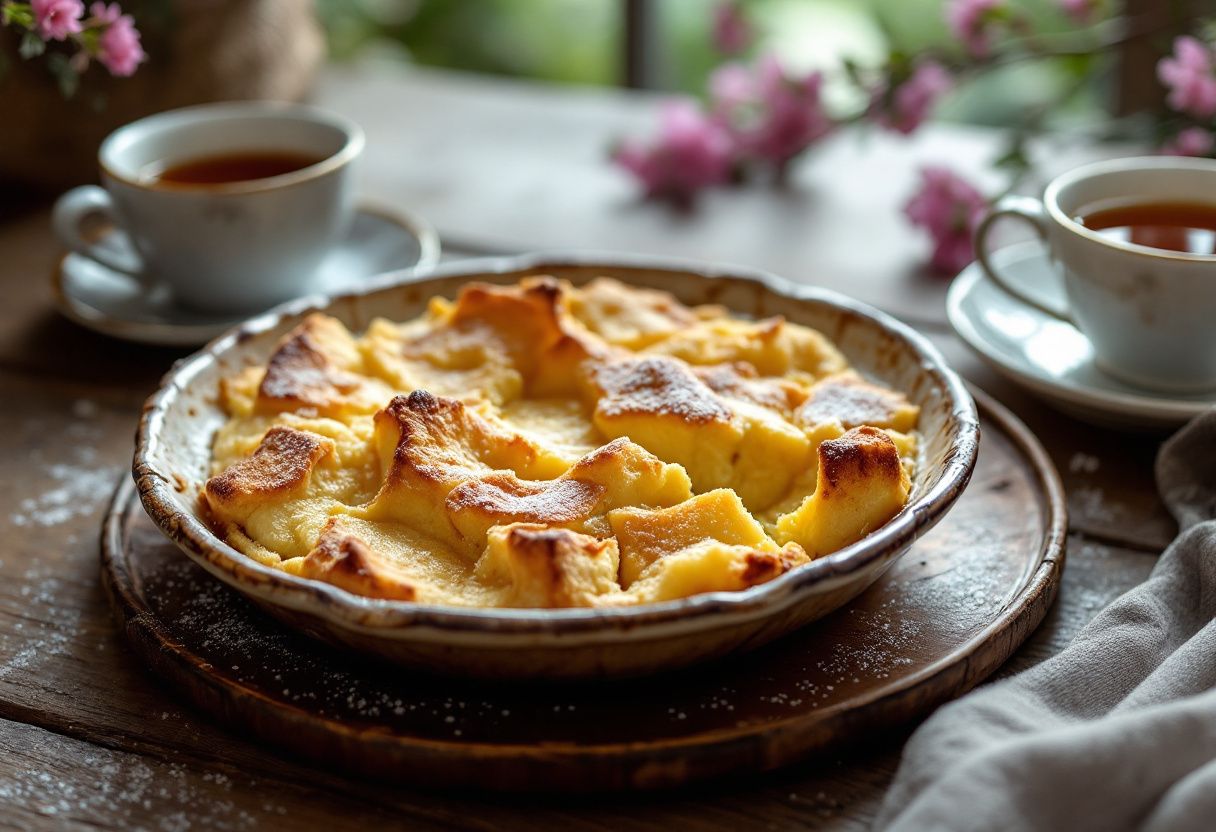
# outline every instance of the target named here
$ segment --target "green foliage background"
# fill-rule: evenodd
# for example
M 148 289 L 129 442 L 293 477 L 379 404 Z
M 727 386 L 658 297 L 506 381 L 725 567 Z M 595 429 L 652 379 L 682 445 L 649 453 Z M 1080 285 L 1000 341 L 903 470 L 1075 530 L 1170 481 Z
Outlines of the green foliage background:
M 318 9 L 329 36 L 331 54 L 337 61 L 371 57 L 410 61 L 424 65 L 529 78 L 568 84 L 612 85 L 619 82 L 623 35 L 623 3 L 618 0 L 318 0 Z M 956 50 L 943 20 L 941 0 L 745 0 L 744 5 L 758 32 L 758 50 L 775 49 L 788 64 L 801 68 L 831 68 L 848 56 L 867 66 L 881 63 L 891 49 L 913 55 L 927 49 Z M 1089 119 L 1100 110 L 1107 86 L 1102 55 L 1017 62 L 966 85 L 945 104 L 943 117 L 994 125 L 1017 125 L 1028 108 L 1066 98 L 1053 117 L 1063 120 Z M 658 31 L 660 86 L 671 91 L 699 95 L 711 70 L 724 60 L 710 42 L 715 0 L 653 0 Z M 1034 19 L 1035 29 L 1048 35 L 1072 28 L 1052 0 L 1022 0 L 1017 4 Z M 838 92 L 836 104 L 848 105 L 846 92 Z

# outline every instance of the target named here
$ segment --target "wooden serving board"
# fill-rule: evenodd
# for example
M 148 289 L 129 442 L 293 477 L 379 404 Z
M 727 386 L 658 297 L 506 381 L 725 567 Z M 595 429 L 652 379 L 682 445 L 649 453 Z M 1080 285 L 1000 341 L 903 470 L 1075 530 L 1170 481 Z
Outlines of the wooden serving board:
M 133 650 L 186 699 L 235 731 L 250 734 L 343 772 L 409 783 L 500 790 L 590 791 L 664 787 L 712 776 L 769 769 L 870 732 L 914 719 L 974 686 L 997 668 L 1041 621 L 1056 592 L 1064 560 L 1065 506 L 1056 471 L 1032 435 L 1005 409 L 980 394 L 983 440 L 974 479 L 954 509 L 863 595 L 837 613 L 756 652 L 676 673 L 626 681 L 537 685 L 464 681 L 424 675 L 336 650 L 278 624 L 196 566 L 165 539 L 142 511 L 131 481 L 121 483 L 104 524 L 102 578 Z

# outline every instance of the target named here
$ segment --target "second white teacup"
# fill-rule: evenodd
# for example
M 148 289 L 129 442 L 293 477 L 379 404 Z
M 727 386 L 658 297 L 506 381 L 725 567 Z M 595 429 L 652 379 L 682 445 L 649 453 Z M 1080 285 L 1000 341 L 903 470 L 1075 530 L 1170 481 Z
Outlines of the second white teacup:
M 103 187 L 83 186 L 66 193 L 55 206 L 53 222 L 57 233 L 71 249 L 149 288 L 165 284 L 179 302 L 201 309 L 226 312 L 255 311 L 304 293 L 323 259 L 348 228 L 354 211 L 351 167 L 364 145 L 362 129 L 348 120 L 312 107 L 272 102 L 231 102 L 166 111 L 126 125 L 109 136 L 98 150 Z M 100 213 L 123 231 L 131 247 L 115 246 L 113 234 L 102 240 L 93 239 L 82 230 L 87 218 Z M 276 158 L 285 161 L 258 178 L 241 178 L 240 160 Z M 216 175 L 174 180 L 164 176 L 166 170 L 218 164 Z M 222 175 L 223 160 L 232 160 L 230 176 Z
M 1005 290 L 1048 314 L 1074 323 L 1091 343 L 1096 363 L 1107 373 L 1138 386 L 1172 393 L 1216 388 L 1216 254 L 1173 250 L 1129 242 L 1088 227 L 1080 219 L 1094 212 L 1121 206 L 1207 205 L 1216 213 L 1216 160 L 1170 157 L 1136 157 L 1093 163 L 1063 174 L 1048 185 L 1042 200 L 1013 195 L 1000 200 L 977 228 L 977 253 L 983 269 Z M 1060 274 L 1067 299 L 1066 308 L 1001 274 L 991 263 L 985 242 L 995 222 L 1008 215 L 1029 221 L 1049 247 Z

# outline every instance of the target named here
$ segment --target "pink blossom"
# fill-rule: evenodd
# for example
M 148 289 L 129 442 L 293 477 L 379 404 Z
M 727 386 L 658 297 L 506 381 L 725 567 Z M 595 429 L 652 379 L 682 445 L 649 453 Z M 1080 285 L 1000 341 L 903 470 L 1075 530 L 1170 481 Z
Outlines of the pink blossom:
M 730 130 L 742 155 L 752 158 L 767 160 L 781 168 L 792 158 L 831 130 L 833 124 L 823 109 L 821 99 L 822 73 L 814 72 L 802 77 L 788 77 L 776 57 L 769 55 L 760 59 L 755 67 L 749 68 L 736 64 L 724 66 L 712 75 L 710 85 L 714 113 Z
M 1162 152 L 1167 155 L 1202 157 L 1209 156 L 1216 147 L 1216 139 L 1210 131 L 1201 127 L 1193 126 L 1182 130 L 1175 136 L 1173 140 L 1162 147 Z
M 1175 39 L 1173 55 L 1162 59 L 1157 66 L 1158 79 L 1171 90 L 1167 101 L 1173 109 L 1201 118 L 1208 118 L 1216 114 L 1216 75 L 1213 71 L 1213 56 L 1209 47 L 1194 37 L 1182 36 Z
M 92 19 L 98 24 L 108 25 L 116 22 L 122 15 L 122 10 L 118 3 L 107 3 L 98 1 L 92 4 L 89 9 Z
M 1005 0 L 950 0 L 945 10 L 946 21 L 954 37 L 961 41 L 969 53 L 975 57 L 984 57 L 988 55 L 991 47 L 990 39 L 992 26 L 1004 11 Z
M 929 60 L 919 63 L 910 76 L 891 93 L 884 87 L 876 90 L 871 107 L 872 117 L 884 127 L 906 135 L 913 133 L 929 115 L 938 98 L 953 88 L 953 79 L 947 70 L 936 61 Z
M 904 206 L 904 214 L 913 224 L 924 228 L 933 240 L 934 248 L 931 257 L 931 266 L 938 271 L 954 275 L 975 258 L 972 235 L 987 207 L 987 200 L 977 188 L 948 169 L 930 166 L 923 169 L 921 189 Z
M 33 13 L 35 30 L 43 40 L 54 40 L 61 41 L 82 30 L 81 19 L 84 13 L 84 6 L 82 0 L 31 0 L 30 6 Z
M 646 189 L 648 195 L 685 203 L 703 187 L 728 181 L 733 165 L 733 148 L 729 134 L 714 120 L 708 117 L 692 101 L 678 100 L 665 103 L 660 113 L 660 129 L 657 138 L 651 143 L 628 141 L 621 144 L 613 154 L 614 161 L 634 175 Z
M 1101 4 L 1102 0 L 1057 0 L 1057 5 L 1070 19 L 1079 24 L 1083 24 L 1089 21 Z
M 147 58 L 140 42 L 140 35 L 130 15 L 122 14 L 119 9 L 120 14 L 108 24 L 100 36 L 98 43 L 98 59 L 114 76 L 130 76 L 135 72 L 139 64 Z M 107 16 L 111 15 L 117 6 L 113 3 L 106 11 Z M 94 13 L 101 4 L 94 5 Z
M 746 50 L 753 40 L 754 32 L 739 3 L 728 0 L 721 3 L 715 8 L 713 26 L 713 43 L 720 52 L 730 55 L 737 54 Z

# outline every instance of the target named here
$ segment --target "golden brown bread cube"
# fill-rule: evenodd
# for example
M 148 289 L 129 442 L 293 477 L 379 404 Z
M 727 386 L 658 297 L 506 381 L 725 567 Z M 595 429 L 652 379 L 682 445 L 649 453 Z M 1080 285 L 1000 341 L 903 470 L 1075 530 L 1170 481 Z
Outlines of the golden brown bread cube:
M 846 429 L 867 425 L 906 433 L 914 429 L 919 415 L 919 408 L 909 402 L 904 394 L 867 382 L 854 372 L 846 372 L 823 379 L 810 388 L 808 399 L 795 411 L 794 418 L 800 424 L 811 426 L 836 421 Z
M 552 479 L 567 469 L 565 459 L 473 412 L 460 401 L 436 397 L 424 391 L 415 391 L 407 396 L 396 396 L 385 409 L 375 415 L 375 444 L 384 476 L 383 486 L 366 510 L 367 517 L 407 523 L 441 540 L 460 546 L 465 542 L 446 514 L 446 502 L 450 493 L 462 483 L 496 471 L 508 471 L 527 479 Z M 470 548 L 470 555 L 480 547 Z
M 371 412 L 378 408 L 390 391 L 385 385 L 362 374 L 363 360 L 354 339 L 344 325 L 332 317 L 315 313 L 310 315 L 281 341 L 269 360 L 257 390 L 255 408 L 259 413 L 306 410 L 326 416 Z
M 790 544 L 777 551 L 760 550 L 748 546 L 727 544 L 716 540 L 706 540 L 665 556 L 652 563 L 622 595 L 630 603 L 647 603 L 677 599 L 707 592 L 743 590 L 769 581 L 810 560 L 797 544 Z
M 803 381 L 842 371 L 848 368 L 847 361 L 832 343 L 820 333 L 810 328 L 789 323 L 778 317 L 758 321 L 724 318 L 703 321 L 649 347 L 648 351 L 673 356 L 693 365 L 748 364 L 761 376 L 787 376 Z
M 204 488 L 205 498 L 214 512 L 223 518 L 241 519 L 269 502 L 279 502 L 302 493 L 307 487 L 315 466 L 334 449 L 332 441 L 320 436 L 288 427 L 276 426 L 268 430 L 251 456 L 234 464 L 220 474 L 209 479 Z
M 616 592 L 619 588 L 616 582 L 618 566 L 617 546 L 614 540 L 601 540 L 569 530 L 533 524 L 514 524 L 491 528 L 485 553 L 477 565 L 478 576 L 490 584 L 505 587 L 501 605 L 515 607 L 568 607 L 593 605 L 598 599 Z
M 707 541 L 773 551 L 779 548 L 768 536 L 758 522 L 749 514 L 736 493 L 727 489 L 718 489 L 692 498 L 671 507 L 657 510 L 622 508 L 609 513 L 609 523 L 618 543 L 621 559 L 621 585 L 627 589 L 654 562 L 664 557 Z
M 889 520 L 906 505 L 911 481 L 901 462 L 895 443 L 884 431 L 871 427 L 858 427 L 849 431 L 839 438 L 823 442 L 818 449 L 818 470 L 816 490 L 794 511 L 779 518 L 777 522 L 778 540 L 783 543 L 796 542 L 813 558 L 835 551 L 857 540 Z
M 418 601 L 418 591 L 406 573 L 378 554 L 364 541 L 344 528 L 342 518 L 334 517 L 324 527 L 313 550 L 303 558 L 296 572 L 303 577 L 325 581 L 355 594 L 373 598 L 407 601 Z
M 631 350 L 638 350 L 674 334 L 696 323 L 701 317 L 698 312 L 679 303 L 670 293 L 649 289 L 628 286 L 616 280 L 600 277 L 589 282 L 571 294 L 569 307 L 572 314 L 591 331 L 611 344 L 623 346 Z M 723 314 L 722 310 L 715 308 L 709 312 L 718 315 Z

